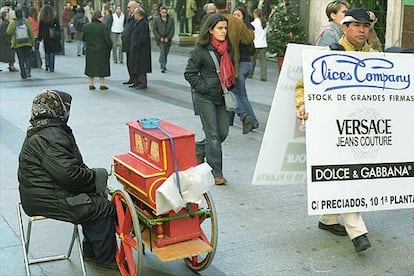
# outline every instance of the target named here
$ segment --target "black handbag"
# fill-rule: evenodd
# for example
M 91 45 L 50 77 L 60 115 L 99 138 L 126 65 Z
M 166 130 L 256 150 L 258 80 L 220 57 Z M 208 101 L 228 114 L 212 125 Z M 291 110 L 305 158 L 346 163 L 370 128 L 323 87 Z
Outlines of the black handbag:
M 31 67 L 34 68 L 41 68 L 42 66 L 42 60 L 40 54 L 40 52 L 35 50 L 36 51 L 31 51 L 30 58 L 31 56 Z
M 55 40 L 60 40 L 61 38 L 61 31 L 59 27 L 58 27 L 56 23 L 53 24 L 53 25 L 49 27 L 49 33 L 50 39 Z

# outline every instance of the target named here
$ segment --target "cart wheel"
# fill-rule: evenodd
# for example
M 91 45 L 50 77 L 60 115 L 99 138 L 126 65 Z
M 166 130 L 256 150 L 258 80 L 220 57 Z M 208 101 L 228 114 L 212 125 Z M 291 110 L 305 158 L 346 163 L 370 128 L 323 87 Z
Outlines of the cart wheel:
M 217 246 L 218 233 L 217 220 L 217 216 L 213 200 L 209 192 L 203 194 L 204 198 L 199 206 L 199 209 L 207 209 L 211 211 L 205 216 L 200 216 L 200 225 L 201 233 L 200 238 L 211 246 L 213 249 L 212 251 L 206 254 L 199 255 L 184 259 L 185 263 L 188 267 L 194 271 L 200 271 L 206 269 L 211 263 L 214 257 Z
M 142 251 L 142 241 L 138 217 L 133 203 L 128 193 L 122 190 L 116 190 L 112 195 L 112 203 L 116 209 L 117 218 L 115 224 L 115 231 L 117 243 L 116 248 L 116 260 L 120 271 L 123 276 L 137 276 L 141 274 L 143 260 Z

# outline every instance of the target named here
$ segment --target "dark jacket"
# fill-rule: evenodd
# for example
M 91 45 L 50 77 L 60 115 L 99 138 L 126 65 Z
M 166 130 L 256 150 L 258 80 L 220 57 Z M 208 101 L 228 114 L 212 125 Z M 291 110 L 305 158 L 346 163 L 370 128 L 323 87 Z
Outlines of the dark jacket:
M 213 61 L 210 55 L 209 51 L 212 50 L 215 52 L 219 63 L 220 63 L 220 57 L 213 46 L 210 44 L 206 48 L 198 46 L 193 50 L 191 52 L 190 57 L 187 63 L 184 74 L 185 79 L 189 82 L 193 92 L 198 94 L 203 97 L 216 104 L 219 105 L 223 104 L 223 96 L 220 81 Z M 229 52 L 232 57 L 232 52 L 229 46 Z
M 86 60 L 85 71 L 85 75 L 89 76 L 98 77 L 105 77 L 110 76 L 110 52 L 112 48 L 112 43 L 109 32 L 103 23 L 97 21 L 95 22 L 89 23 L 84 26 L 82 34 L 82 39 L 85 43 L 85 52 Z
M 57 28 L 60 28 L 57 17 L 55 18 L 53 22 L 48 22 L 40 21 L 39 24 L 39 28 L 38 41 L 44 40 L 43 41 L 45 52 L 46 53 L 58 53 L 62 51 L 61 41 L 59 40 L 52 39 L 50 38 L 50 34 L 49 27 L 54 26 L 52 25 L 56 24 Z
M 11 35 L 8 35 L 6 32 L 9 22 L 6 20 L 0 20 L 1 24 L 0 25 L 0 62 L 13 63 L 15 62 L 15 54 L 14 49 L 11 48 Z
M 158 46 L 160 43 L 161 38 L 168 38 L 168 45 L 171 45 L 172 39 L 174 35 L 175 31 L 175 27 L 174 20 L 168 13 L 167 18 L 166 22 L 162 20 L 161 16 L 157 17 L 154 21 L 153 30 L 154 38 Z
M 131 35 L 134 28 L 135 22 L 136 22 L 133 16 L 128 16 L 124 27 L 124 31 L 121 36 L 122 42 L 122 51 L 128 53 L 130 53 L 131 41 Z
M 130 50 L 131 60 L 131 72 L 136 74 L 152 73 L 151 50 L 151 46 L 149 26 L 148 21 L 146 17 L 145 17 L 135 23 L 133 31 L 131 35 L 131 46 Z
M 114 215 L 114 209 L 107 199 L 95 193 L 97 189 L 98 174 L 84 164 L 71 129 L 58 118 L 42 118 L 42 122 L 34 120 L 34 124 L 39 126 L 29 129 L 19 156 L 19 162 L 18 175 L 20 196 L 23 208 L 29 216 L 40 215 L 59 220 L 77 223 L 93 220 L 100 217 L 108 217 Z M 82 193 L 88 194 L 89 200 L 80 203 L 76 206 L 71 206 L 69 199 Z

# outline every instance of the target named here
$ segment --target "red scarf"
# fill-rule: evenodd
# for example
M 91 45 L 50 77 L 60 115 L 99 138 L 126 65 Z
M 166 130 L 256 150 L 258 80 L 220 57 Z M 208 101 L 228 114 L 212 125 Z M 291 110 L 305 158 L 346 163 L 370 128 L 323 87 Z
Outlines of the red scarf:
M 214 47 L 217 51 L 221 58 L 220 63 L 220 75 L 219 77 L 221 82 L 225 87 L 229 88 L 234 85 L 234 79 L 235 75 L 234 68 L 232 61 L 228 52 L 228 42 L 227 40 L 221 41 L 219 41 L 212 36 L 211 37 L 210 42 Z

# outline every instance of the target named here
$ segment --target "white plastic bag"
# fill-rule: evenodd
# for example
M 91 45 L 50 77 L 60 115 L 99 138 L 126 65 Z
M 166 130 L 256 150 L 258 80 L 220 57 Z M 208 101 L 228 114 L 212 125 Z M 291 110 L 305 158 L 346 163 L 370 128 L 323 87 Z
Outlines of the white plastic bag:
M 171 209 L 177 212 L 187 204 L 185 203 L 200 203 L 202 196 L 210 187 L 214 185 L 214 178 L 211 172 L 212 169 L 206 162 L 195 167 L 192 167 L 184 171 L 179 172 L 181 195 L 180 193 L 177 184 L 175 173 L 168 177 L 160 187 L 156 191 L 156 207 L 157 215 L 168 213 Z

